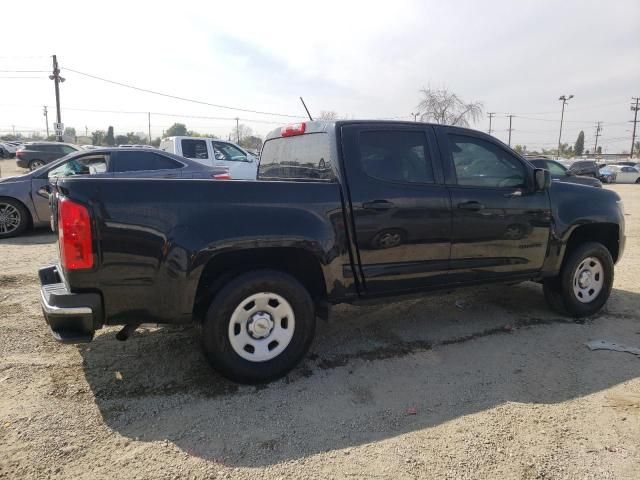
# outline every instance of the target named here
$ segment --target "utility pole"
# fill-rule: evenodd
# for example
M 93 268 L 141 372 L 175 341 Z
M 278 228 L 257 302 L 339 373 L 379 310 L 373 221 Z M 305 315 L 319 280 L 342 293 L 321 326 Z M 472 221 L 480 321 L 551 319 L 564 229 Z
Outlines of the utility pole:
M 53 67 L 53 71 L 49 78 L 54 81 L 55 88 L 56 106 L 56 113 L 57 123 L 60 124 L 62 123 L 61 116 L 60 102 L 59 83 L 65 82 L 65 79 L 61 77 L 56 55 L 52 55 Z M 56 140 L 60 143 L 62 140 L 62 135 L 58 135 L 56 132 Z
M 12 133 L 15 138 L 15 125 L 12 125 Z
M 601 136 L 602 126 L 601 127 L 602 122 L 600 121 L 598 122 L 597 122 L 595 138 L 594 154 L 594 158 L 597 154 L 597 152 L 598 140 L 599 136 Z
M 573 95 L 569 95 L 568 97 L 564 95 L 563 95 L 558 98 L 562 101 L 562 109 L 560 127 L 558 146 L 557 155 L 557 160 L 559 159 L 561 146 L 561 139 L 563 122 L 563 118 L 565 106 L 572 97 L 573 99 Z
M 489 127 L 488 134 L 491 134 L 492 130 L 492 119 L 495 115 L 495 112 L 490 112 L 488 113 L 489 121 Z
M 88 126 L 85 126 L 85 136 L 88 136 Z
M 46 104 L 44 107 L 43 105 L 43 114 L 45 118 L 46 126 L 46 131 L 47 139 L 49 136 L 49 131 L 48 116 L 48 112 Z
M 151 133 L 151 121 L 150 112 L 148 112 L 148 142 L 150 146 L 152 140 Z
M 636 135 L 636 126 L 638 121 L 637 119 L 640 101 L 640 97 L 632 97 L 632 100 L 635 100 L 635 105 L 631 104 L 631 110 L 634 111 L 633 130 L 632 136 L 632 140 L 630 152 L 630 158 L 633 158 L 635 141 Z
M 416 113 L 411 113 L 411 114 L 414 118 L 414 122 L 417 122 L 417 116 L 420 114 Z
M 239 119 L 240 118 L 236 117 L 236 125 L 237 137 L 237 141 L 236 143 L 240 144 L 239 127 Z
M 509 116 L 508 114 L 509 122 L 509 128 L 508 133 L 509 131 L 508 140 L 508 146 L 511 146 L 511 142 L 512 126 L 512 118 L 516 115 L 511 114 Z

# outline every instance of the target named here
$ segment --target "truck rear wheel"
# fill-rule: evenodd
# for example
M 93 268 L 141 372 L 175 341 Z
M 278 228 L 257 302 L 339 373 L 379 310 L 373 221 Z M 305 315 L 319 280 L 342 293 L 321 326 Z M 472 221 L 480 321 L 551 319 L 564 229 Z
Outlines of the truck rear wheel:
M 299 362 L 310 346 L 315 330 L 315 318 L 313 301 L 305 288 L 293 277 L 282 272 L 271 270 L 261 270 L 243 274 L 235 278 L 216 294 L 208 310 L 203 329 L 203 341 L 206 354 L 213 367 L 224 376 L 236 382 L 252 384 L 268 382 L 283 376 Z
M 612 288 L 614 276 L 614 265 L 610 252 L 602 244 L 595 242 L 589 242 L 578 246 L 569 252 L 559 276 L 545 281 L 543 287 L 545 297 L 551 308 L 561 314 L 576 317 L 583 317 L 595 314 L 602 308 L 608 299 Z

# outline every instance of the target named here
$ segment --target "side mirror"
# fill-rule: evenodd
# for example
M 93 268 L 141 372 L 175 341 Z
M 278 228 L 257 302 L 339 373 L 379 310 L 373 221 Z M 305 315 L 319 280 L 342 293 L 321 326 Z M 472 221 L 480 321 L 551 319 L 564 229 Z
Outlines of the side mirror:
M 38 189 L 36 193 L 40 196 L 48 199 L 51 192 L 51 187 L 48 185 L 44 185 Z
M 545 169 L 534 169 L 534 177 L 535 187 L 536 191 L 543 191 L 548 189 L 551 183 L 551 176 L 549 171 Z

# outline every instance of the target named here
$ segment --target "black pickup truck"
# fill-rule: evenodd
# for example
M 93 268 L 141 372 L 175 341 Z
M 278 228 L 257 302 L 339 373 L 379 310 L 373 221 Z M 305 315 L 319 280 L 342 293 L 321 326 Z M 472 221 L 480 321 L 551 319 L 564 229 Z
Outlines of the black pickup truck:
M 550 181 L 549 171 L 536 168 L 495 138 L 469 129 L 419 123 L 371 121 L 304 122 L 269 133 L 263 147 L 257 181 L 210 182 L 197 180 L 65 178 L 58 181 L 54 216 L 59 232 L 60 263 L 40 269 L 41 300 L 46 320 L 57 340 L 70 343 L 91 341 L 96 330 L 106 325 L 125 325 L 117 336 L 123 340 L 142 323 L 202 323 L 204 349 L 214 368 L 237 382 L 264 382 L 284 375 L 303 357 L 313 339 L 316 318 L 327 318 L 331 304 L 388 301 L 400 296 L 420 294 L 438 289 L 494 282 L 536 281 L 542 283 L 545 297 L 552 308 L 575 318 L 595 313 L 607 302 L 612 286 L 615 262 L 622 256 L 625 241 L 623 208 L 618 194 L 605 189 Z

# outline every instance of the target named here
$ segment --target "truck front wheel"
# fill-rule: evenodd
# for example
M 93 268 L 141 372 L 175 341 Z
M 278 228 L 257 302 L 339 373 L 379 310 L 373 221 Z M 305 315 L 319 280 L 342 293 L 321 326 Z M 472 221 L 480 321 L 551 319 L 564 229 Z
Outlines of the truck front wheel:
M 273 270 L 262 270 L 243 274 L 235 278 L 216 294 L 208 310 L 203 329 L 203 341 L 206 354 L 213 367 L 224 376 L 235 382 L 251 384 L 268 382 L 283 376 L 299 362 L 310 346 L 315 330 L 315 318 L 313 301 L 305 288 L 293 277 L 285 273 Z
M 547 279 L 543 284 L 543 289 L 546 300 L 553 309 L 562 314 L 574 317 L 583 317 L 595 314 L 602 308 L 608 299 L 612 288 L 614 276 L 614 264 L 610 253 L 604 245 L 596 242 L 587 242 L 576 247 L 569 253 L 558 277 Z

